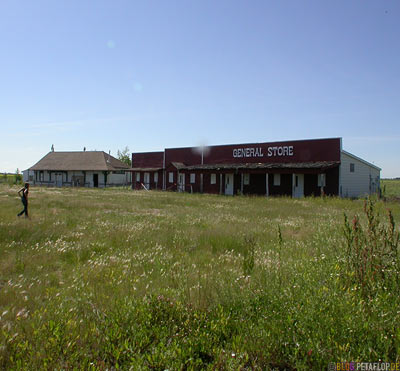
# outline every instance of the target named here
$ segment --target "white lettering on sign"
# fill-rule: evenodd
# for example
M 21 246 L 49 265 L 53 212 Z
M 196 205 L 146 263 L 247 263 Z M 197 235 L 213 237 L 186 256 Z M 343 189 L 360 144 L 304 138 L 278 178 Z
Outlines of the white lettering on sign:
M 262 148 L 260 147 L 252 148 L 254 147 L 248 147 L 246 148 L 241 148 L 233 149 L 233 156 L 234 158 L 251 157 L 264 157 L 264 155 L 262 152 Z
M 261 147 L 248 147 L 244 148 L 237 148 L 233 149 L 233 158 L 265 157 Z M 267 148 L 267 157 L 275 157 L 294 156 L 294 146 L 272 146 Z
M 294 154 L 294 150 L 293 146 L 276 146 L 272 147 L 268 147 L 267 151 L 268 157 L 273 157 L 280 156 L 278 157 L 285 156 L 293 156 Z

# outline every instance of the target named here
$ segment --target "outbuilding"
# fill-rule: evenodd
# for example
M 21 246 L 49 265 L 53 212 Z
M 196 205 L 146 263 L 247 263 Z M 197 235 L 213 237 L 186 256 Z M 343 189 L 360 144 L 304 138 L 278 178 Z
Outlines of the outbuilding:
M 29 176 L 29 181 L 33 184 L 37 185 L 56 186 L 58 187 L 67 186 L 103 187 L 129 185 L 131 182 L 131 174 L 129 171 L 130 167 L 124 163 L 110 155 L 102 151 L 87 151 L 59 152 L 51 151 L 38 162 L 26 171 Z
M 240 194 L 254 194 L 270 196 L 290 196 L 298 198 L 303 196 L 336 195 L 344 197 L 357 197 L 378 192 L 380 188 L 380 168 L 342 149 L 342 138 L 328 138 L 322 139 L 273 142 L 211 146 L 204 147 L 168 148 L 161 152 L 132 153 L 133 188 L 140 189 L 142 180 L 146 184 L 145 180 L 157 176 L 157 180 L 162 176 L 162 189 L 179 191 L 212 193 L 229 195 Z

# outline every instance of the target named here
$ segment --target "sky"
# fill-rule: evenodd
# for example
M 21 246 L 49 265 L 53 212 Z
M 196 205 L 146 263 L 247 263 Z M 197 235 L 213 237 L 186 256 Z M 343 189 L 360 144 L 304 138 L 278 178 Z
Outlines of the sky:
M 381 177 L 400 177 L 400 0 L 302 0 L 184 0 L 180 1 L 124 0 L 28 0 L 0 0 L 0 172 L 23 170 L 33 165 L 49 152 L 53 144 L 56 151 L 102 150 L 115 155 L 127 146 L 131 152 L 153 151 L 173 147 L 341 137 L 344 149 L 382 168 Z

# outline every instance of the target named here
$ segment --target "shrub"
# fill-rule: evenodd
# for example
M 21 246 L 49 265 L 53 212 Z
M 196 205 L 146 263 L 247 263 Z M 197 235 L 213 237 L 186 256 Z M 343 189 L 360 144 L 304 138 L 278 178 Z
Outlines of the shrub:
M 347 283 L 351 285 L 354 284 L 360 289 L 364 298 L 371 298 L 379 290 L 396 289 L 400 287 L 400 282 L 399 278 L 400 270 L 399 245 L 399 232 L 396 232 L 395 224 L 393 216 L 390 210 L 388 210 L 387 223 L 383 223 L 378 213 L 375 208 L 372 199 L 367 199 L 364 204 L 364 210 L 367 220 L 367 225 L 363 227 L 358 216 L 354 216 L 351 225 L 349 222 L 346 214 L 344 214 L 344 233 L 347 247 L 346 260 L 346 271 Z

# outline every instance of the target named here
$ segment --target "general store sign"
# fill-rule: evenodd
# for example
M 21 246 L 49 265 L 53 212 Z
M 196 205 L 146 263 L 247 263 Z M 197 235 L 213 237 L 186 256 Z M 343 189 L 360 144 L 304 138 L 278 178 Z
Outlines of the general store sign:
M 256 147 L 234 148 L 233 151 L 233 158 L 246 158 L 269 157 L 287 157 L 294 156 L 294 146 L 269 146 L 264 148 L 262 147 Z

